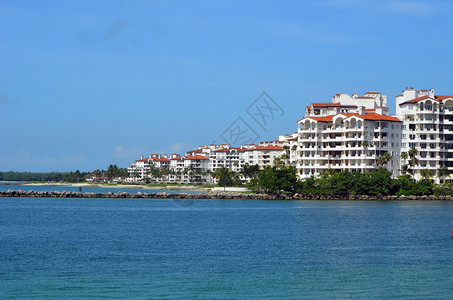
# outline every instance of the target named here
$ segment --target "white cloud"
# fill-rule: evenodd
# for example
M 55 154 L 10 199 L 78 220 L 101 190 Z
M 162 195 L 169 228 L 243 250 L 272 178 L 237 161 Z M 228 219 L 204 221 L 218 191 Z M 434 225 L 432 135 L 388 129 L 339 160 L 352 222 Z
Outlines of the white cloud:
M 59 165 L 57 157 L 35 157 L 30 154 L 27 149 L 23 148 L 18 151 L 15 155 L 8 157 L 3 157 L 0 161 L 0 165 L 5 166 L 2 168 L 7 168 L 10 170 L 25 170 L 39 168 L 44 168 L 46 169 L 52 167 L 56 167 Z
M 131 147 L 123 146 L 119 145 L 114 148 L 113 153 L 113 157 L 130 160 L 134 160 L 141 155 L 146 155 L 146 149 L 143 147 Z
M 76 155 L 71 157 L 71 161 L 73 161 L 75 163 L 82 163 L 86 161 L 88 159 L 83 155 Z
M 171 150 L 174 152 L 180 151 L 182 149 L 184 149 L 182 148 L 186 146 L 185 145 L 184 143 L 177 142 L 179 143 L 176 143 L 171 146 Z
M 404 14 L 417 16 L 422 15 L 431 15 L 437 11 L 436 7 L 430 4 L 425 2 L 407 1 L 396 1 L 389 3 L 384 7 L 387 11 L 391 12 Z
M 403 1 L 365 0 L 326 0 L 318 2 L 320 6 L 334 8 L 334 7 L 347 9 L 349 10 L 354 9 L 358 9 L 362 10 L 365 9 L 369 11 L 380 11 L 389 13 L 393 13 L 411 16 L 418 16 L 431 15 L 440 11 L 440 3 L 433 4 L 433 2 L 411 0 Z

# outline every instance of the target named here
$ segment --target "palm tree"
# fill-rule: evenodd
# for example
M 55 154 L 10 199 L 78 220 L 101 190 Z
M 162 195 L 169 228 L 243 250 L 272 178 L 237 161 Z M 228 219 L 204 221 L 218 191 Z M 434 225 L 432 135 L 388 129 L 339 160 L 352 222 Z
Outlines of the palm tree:
M 188 173 L 188 180 L 190 184 L 193 180 L 193 176 L 195 172 L 195 169 L 193 165 L 190 165 L 189 168 L 185 169 L 186 173 L 187 175 Z
M 411 147 L 408 154 L 409 156 L 409 164 L 412 168 L 412 172 L 413 178 L 415 175 L 415 166 L 419 165 L 419 161 L 416 156 L 417 156 L 418 152 L 418 151 L 415 147 Z
M 288 165 L 289 164 L 288 159 L 289 161 L 289 157 L 288 154 L 285 153 L 281 155 L 280 159 L 281 159 L 285 161 L 285 165 Z
M 407 152 L 402 152 L 401 154 L 401 158 L 403 161 L 404 163 L 408 158 L 408 156 Z
M 171 173 L 169 168 L 166 166 L 161 168 L 161 172 L 163 179 L 163 180 L 166 184 L 168 182 L 168 178 L 170 174 Z
M 297 145 L 294 145 L 291 147 L 291 151 L 295 152 L 294 153 L 294 158 L 298 157 L 297 156 Z M 294 163 L 295 165 L 295 162 Z
M 222 166 L 222 167 L 214 171 L 213 174 L 214 178 L 218 179 L 218 183 L 219 185 L 224 187 L 224 191 L 226 190 L 226 186 L 229 185 L 231 185 L 232 181 L 232 172 L 226 168 Z
M 366 157 L 366 151 L 369 146 L 369 145 L 368 141 L 363 141 L 362 144 L 363 149 L 364 147 L 364 153 Z
M 438 169 L 437 174 L 438 179 L 439 177 L 440 183 L 443 183 L 446 176 L 447 178 L 449 175 L 448 167 L 446 166 L 442 166 L 442 167 Z
M 257 175 L 260 170 L 260 168 L 257 164 L 253 165 L 245 164 L 243 165 L 243 166 L 239 173 L 243 176 L 246 181 L 253 178 Z
M 377 160 L 376 164 L 382 167 L 383 166 L 387 164 L 392 158 L 392 157 L 389 153 L 385 152 L 387 153 L 382 154 Z
M 422 180 L 430 180 L 432 176 L 431 175 L 431 171 L 427 169 L 422 169 L 420 173 L 421 173 Z
M 282 159 L 285 159 L 285 165 L 289 165 L 290 149 L 289 145 L 284 145 L 282 148 L 285 152 L 286 153 L 281 156 Z
M 284 145 L 282 148 L 288 155 L 290 151 L 290 149 L 289 145 Z
M 285 165 L 282 161 L 282 160 L 286 154 L 283 154 L 280 158 L 276 157 L 273 162 L 276 167 L 280 169 L 284 167 Z
M 401 172 L 403 175 L 407 174 L 408 170 L 409 172 L 409 166 L 407 164 L 403 164 L 405 165 L 402 165 L 401 170 Z
M 321 174 L 325 176 L 327 177 L 331 177 L 337 172 L 334 169 L 330 168 L 328 169 Z

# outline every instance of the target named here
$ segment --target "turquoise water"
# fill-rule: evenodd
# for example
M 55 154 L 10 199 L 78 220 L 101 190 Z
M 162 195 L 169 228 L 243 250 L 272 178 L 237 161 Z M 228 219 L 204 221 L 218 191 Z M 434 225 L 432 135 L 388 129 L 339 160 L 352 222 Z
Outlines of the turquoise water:
M 0 299 L 98 298 L 169 299 L 237 299 L 288 298 L 292 299 L 335 298 L 387 299 L 395 298 L 418 299 L 451 299 L 453 294 L 453 241 L 450 236 L 453 225 L 453 202 L 396 201 L 392 202 L 208 200 L 198 200 L 191 206 L 182 206 L 177 202 L 161 199 L 87 199 L 34 198 L 0 198 Z
M 82 194 L 87 192 L 92 193 L 108 193 L 110 192 L 115 193 L 119 192 L 136 193 L 157 193 L 161 192 L 172 193 L 181 193 L 179 192 L 188 193 L 200 193 L 200 191 L 186 190 L 173 190 L 151 189 L 129 188 L 107 187 L 91 187 L 82 187 Z M 61 191 L 72 192 L 78 192 L 80 187 L 70 186 L 56 186 L 24 185 L 0 184 L 0 191 L 14 190 L 31 191 L 40 191 L 51 192 L 56 191 L 63 192 Z

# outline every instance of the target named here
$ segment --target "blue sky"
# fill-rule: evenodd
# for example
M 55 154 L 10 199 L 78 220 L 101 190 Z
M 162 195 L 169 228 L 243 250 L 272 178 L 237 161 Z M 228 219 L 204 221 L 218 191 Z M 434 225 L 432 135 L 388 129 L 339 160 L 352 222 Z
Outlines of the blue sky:
M 409 86 L 419 89 L 435 88 L 437 94 L 453 94 L 453 24 L 451 20 L 453 5 L 450 1 L 362 1 L 355 0 L 277 1 L 14 1 L 2 0 L 0 5 L 0 115 L 2 122 L 0 133 L 0 171 L 60 171 L 105 169 L 110 163 L 125 167 L 139 156 L 154 153 L 182 153 L 203 144 L 224 142 L 221 135 L 239 116 L 264 140 L 276 139 L 279 135 L 296 131 L 297 120 L 303 116 L 305 106 L 312 102 L 328 102 L 335 93 L 363 93 L 369 90 L 376 90 L 387 95 L 392 113 L 395 109 L 394 100 L 396 95 Z M 285 112 L 271 120 L 264 129 L 248 116 L 245 110 L 265 91 Z

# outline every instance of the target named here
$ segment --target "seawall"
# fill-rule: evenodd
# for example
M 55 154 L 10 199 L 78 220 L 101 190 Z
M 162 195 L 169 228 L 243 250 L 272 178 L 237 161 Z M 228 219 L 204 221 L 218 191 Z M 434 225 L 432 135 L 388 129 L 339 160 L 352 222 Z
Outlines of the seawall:
M 58 191 L 52 191 L 50 192 L 38 191 L 7 190 L 9 191 L 0 191 L 0 197 L 39 197 L 62 198 L 132 198 L 155 199 L 244 199 L 267 200 L 382 200 L 386 201 L 397 200 L 453 200 L 453 196 L 448 195 L 435 196 L 437 195 L 409 196 L 374 196 L 352 195 L 320 195 L 297 194 L 291 195 L 283 194 L 277 195 L 232 193 L 202 193 L 198 194 L 180 193 L 168 193 L 164 192 L 154 193 L 130 193 L 124 192 L 110 193 L 89 193 Z

